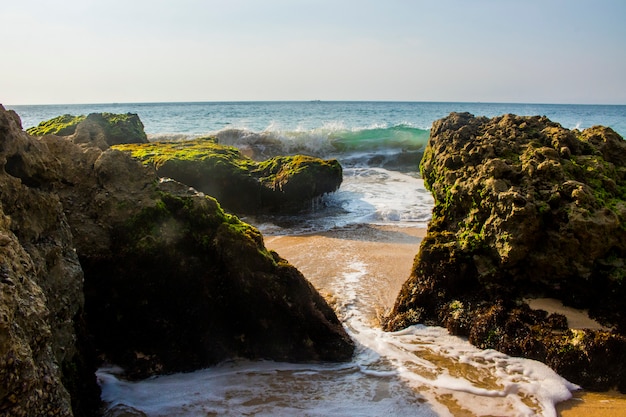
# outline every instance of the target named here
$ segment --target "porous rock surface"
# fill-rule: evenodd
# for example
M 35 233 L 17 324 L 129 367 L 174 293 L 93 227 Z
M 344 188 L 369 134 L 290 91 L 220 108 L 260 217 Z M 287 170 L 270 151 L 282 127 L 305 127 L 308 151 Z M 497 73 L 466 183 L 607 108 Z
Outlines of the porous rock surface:
M 389 330 L 395 330 L 417 323 L 444 325 L 453 333 L 468 337 L 473 344 L 543 361 L 570 380 L 590 389 L 626 388 L 626 266 L 626 141 L 611 129 L 597 126 L 583 131 L 568 130 L 544 117 L 523 117 L 507 115 L 490 119 L 465 113 L 454 113 L 435 122 L 421 164 L 422 175 L 435 200 L 433 217 L 414 264 L 411 276 L 404 285 L 384 326 Z M 571 306 L 588 309 L 593 317 L 613 329 L 609 331 L 575 330 L 569 328 L 565 317 L 531 309 L 521 300 L 532 296 L 556 298 Z
M 266 249 L 259 231 L 223 211 L 216 200 L 173 180 L 159 180 L 155 171 L 120 151 L 109 149 L 106 132 L 84 121 L 78 124 L 73 135 L 64 137 L 48 135 L 36 138 L 24 132 L 17 114 L 0 107 L 0 381 L 0 415 L 48 416 L 94 415 L 100 402 L 94 372 L 99 361 L 109 361 L 125 367 L 129 378 L 194 369 L 232 357 L 262 358 L 297 361 L 350 359 L 354 347 L 332 309 L 298 271 L 275 253 Z
M 0 389 L 0 411 L 1 415 L 24 416 L 72 416 L 72 408 L 80 414 L 87 414 L 97 406 L 98 390 L 87 350 L 88 340 L 83 319 L 84 309 L 83 274 L 72 238 L 72 232 L 59 195 L 53 191 L 53 183 L 59 180 L 58 171 L 61 165 L 43 142 L 32 138 L 22 131 L 19 118 L 15 113 L 0 108 L 0 378 L 3 382 Z

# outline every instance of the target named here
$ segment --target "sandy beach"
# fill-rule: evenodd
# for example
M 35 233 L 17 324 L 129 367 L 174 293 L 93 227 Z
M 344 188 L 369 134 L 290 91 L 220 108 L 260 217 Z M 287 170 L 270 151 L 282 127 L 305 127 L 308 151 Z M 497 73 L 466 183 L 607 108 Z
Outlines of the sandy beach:
M 267 247 L 274 250 L 298 268 L 331 303 L 336 299 L 331 284 L 339 268 L 354 254 L 367 254 L 369 282 L 367 286 L 372 293 L 360 295 L 369 307 L 366 313 L 374 325 L 378 324 L 380 317 L 392 307 L 397 294 L 410 273 L 414 257 L 418 251 L 421 240 L 426 233 L 425 228 L 403 228 L 388 226 L 375 226 L 369 225 L 335 230 L 316 234 L 293 236 L 266 236 L 265 241 Z M 559 417 L 611 417 L 626 416 L 626 395 L 615 392 L 594 393 L 583 391 L 577 391 L 573 398 L 558 405 L 557 409 Z M 583 312 L 566 309 L 561 311 L 567 313 L 578 324 L 589 324 Z M 541 300 L 534 303 L 535 307 L 547 309 L 559 307 L 551 300 Z
M 396 228 L 388 226 L 370 226 L 360 225 L 352 228 L 347 228 L 315 234 L 294 236 L 271 236 L 265 238 L 266 247 L 276 251 L 299 269 L 314 285 L 320 292 L 332 302 L 334 297 L 331 285 L 337 270 L 344 261 L 345 257 L 349 257 L 353 254 L 367 253 L 372 291 L 368 296 L 374 300 L 370 313 L 371 320 L 376 320 L 392 307 L 399 290 L 410 273 L 414 257 L 419 249 L 419 245 L 426 232 L 424 228 Z M 320 252 L 326 255 L 321 263 L 319 256 Z

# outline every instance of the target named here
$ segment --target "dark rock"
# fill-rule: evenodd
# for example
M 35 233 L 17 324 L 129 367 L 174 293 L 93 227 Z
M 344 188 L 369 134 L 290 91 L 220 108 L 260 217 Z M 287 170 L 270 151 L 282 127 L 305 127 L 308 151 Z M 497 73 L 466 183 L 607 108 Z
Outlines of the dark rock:
M 625 267 L 626 248 L 626 142 L 610 128 L 594 127 L 581 132 L 568 130 L 544 117 L 522 117 L 507 115 L 491 119 L 454 113 L 434 123 L 420 168 L 426 185 L 432 192 L 435 200 L 432 220 L 415 262 L 411 277 L 404 285 L 385 326 L 392 331 L 420 321 L 444 325 L 453 333 L 466 335 L 473 344 L 544 361 L 568 378 L 589 388 L 618 385 L 625 373 L 619 350 L 609 350 L 626 347 Z M 574 307 L 588 308 L 596 319 L 614 328 L 614 333 L 567 330 L 562 317 L 539 317 L 518 299 L 538 295 L 555 297 Z M 603 361 L 613 361 L 613 368 L 605 366 Z M 571 370 L 587 369 L 578 376 Z M 604 359 L 594 355 L 603 350 Z M 566 336 L 567 331 L 578 336 Z
M 98 345 L 109 360 L 126 368 L 132 377 L 144 377 L 151 374 L 193 370 L 233 357 L 260 358 L 289 361 L 346 360 L 351 358 L 353 347 L 333 311 L 297 270 L 264 247 L 262 237 L 256 229 L 223 212 L 215 200 L 209 197 L 174 195 L 164 192 L 153 203 L 112 228 L 112 245 L 107 255 L 92 254 L 86 257 L 77 249 L 87 277 L 85 286 L 88 318 Z

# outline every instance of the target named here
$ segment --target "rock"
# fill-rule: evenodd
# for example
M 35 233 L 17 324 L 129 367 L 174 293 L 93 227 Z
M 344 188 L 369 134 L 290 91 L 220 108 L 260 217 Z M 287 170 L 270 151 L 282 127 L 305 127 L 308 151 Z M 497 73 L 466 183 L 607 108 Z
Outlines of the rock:
M 52 135 L 63 136 L 69 136 L 74 143 L 86 144 L 90 146 L 96 146 L 103 150 L 113 145 L 124 143 L 148 143 L 143 124 L 137 114 L 130 113 L 124 114 L 102 113 L 93 113 L 86 116 L 74 116 L 67 114 L 42 122 L 38 126 L 27 129 L 27 133 L 36 136 Z
M 192 370 L 232 357 L 260 358 L 296 361 L 349 360 L 355 347 L 331 308 L 299 272 L 275 253 L 268 251 L 258 230 L 223 211 L 216 200 L 174 180 L 160 180 L 155 170 L 120 151 L 103 146 L 112 141 L 106 129 L 97 129 L 87 120 L 80 122 L 73 134 L 66 136 L 45 135 L 37 138 L 23 132 L 18 115 L 0 108 L 0 377 L 4 382 L 0 392 L 0 413 L 10 415 L 94 415 L 99 404 L 99 393 L 95 378 L 96 359 L 112 361 L 127 368 L 129 377 L 143 377 L 157 373 Z
M 352 356 L 353 346 L 331 308 L 295 268 L 264 247 L 262 237 L 258 230 L 225 213 L 213 198 L 196 194 L 188 195 L 189 188 L 180 184 L 177 193 L 170 192 L 175 184 L 167 183 L 167 193 L 158 185 L 143 207 L 129 215 L 124 222 L 111 223 L 111 247 L 104 253 L 83 253 L 82 247 L 77 248 L 86 276 L 87 313 L 96 342 L 108 360 L 126 368 L 130 377 L 145 377 L 153 374 L 194 370 L 233 357 L 259 358 L 287 361 L 347 360 Z M 136 171 L 147 170 L 139 164 Z M 119 156 L 128 159 L 127 155 L 117 152 Z
M 83 318 L 84 297 L 83 292 L 83 273 L 72 242 L 72 233 L 59 198 L 51 189 L 58 163 L 47 150 L 45 144 L 29 137 L 21 130 L 21 124 L 17 115 L 0 107 L 0 200 L 0 233 L 3 242 L 0 246 L 0 355 L 0 378 L 4 382 L 0 393 L 0 412 L 15 416 L 54 415 L 67 416 L 89 414 L 98 406 L 99 391 L 93 374 L 94 366 L 89 360 L 89 348 Z
M 248 214 L 263 211 L 292 211 L 310 207 L 312 201 L 327 193 L 337 191 L 342 181 L 342 167 L 336 160 L 323 160 L 318 158 L 300 155 L 275 157 L 265 161 L 257 162 L 243 155 L 237 148 L 217 144 L 213 138 L 203 138 L 191 141 L 169 142 L 158 142 L 146 144 L 118 145 L 114 148 L 127 152 L 147 165 L 154 167 L 160 177 L 168 177 L 192 186 L 198 190 L 217 198 L 226 209 L 237 213 Z
M 454 333 L 464 335 L 474 344 L 544 361 L 568 378 L 588 388 L 603 388 L 618 385 L 625 389 L 626 372 L 622 352 L 626 351 L 625 259 L 626 253 L 626 142 L 610 128 L 594 127 L 581 132 L 568 130 L 544 117 L 522 117 L 507 115 L 491 119 L 454 113 L 434 123 L 420 168 L 426 185 L 432 192 L 435 200 L 432 220 L 415 261 L 414 268 L 386 322 L 386 329 L 394 330 L 419 322 L 444 325 Z M 555 318 L 546 324 L 520 300 L 527 296 L 550 296 L 578 308 L 588 308 L 595 318 L 614 328 L 614 332 L 589 331 L 580 332 L 554 328 Z
M 78 124 L 87 117 L 83 115 L 79 116 L 74 116 L 69 114 L 65 114 L 49 120 L 40 122 L 38 126 L 27 129 L 27 133 L 34 136 L 43 136 L 48 134 L 62 136 L 70 135 L 74 133 Z

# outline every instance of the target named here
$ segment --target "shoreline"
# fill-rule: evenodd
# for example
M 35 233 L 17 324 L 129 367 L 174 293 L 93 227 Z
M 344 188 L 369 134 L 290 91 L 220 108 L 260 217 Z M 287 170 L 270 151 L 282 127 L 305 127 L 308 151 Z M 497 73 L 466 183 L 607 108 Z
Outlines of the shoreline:
M 330 287 L 332 277 L 319 275 L 320 268 L 332 269 L 333 265 L 319 265 L 313 248 L 317 251 L 334 252 L 357 251 L 368 254 L 371 269 L 370 274 L 378 289 L 367 312 L 372 321 L 372 326 L 380 326 L 379 320 L 392 306 L 401 287 L 410 274 L 414 258 L 418 251 L 420 242 L 426 234 L 427 228 L 366 225 L 302 235 L 273 235 L 265 236 L 265 243 L 268 249 L 272 249 L 299 269 L 331 304 L 335 304 L 334 295 Z M 617 417 L 626 415 L 626 395 L 615 391 L 595 392 L 581 390 L 572 393 L 573 397 L 556 405 L 556 409 L 558 417 Z M 553 300 L 528 300 L 533 308 L 540 308 L 549 311 L 558 311 L 573 319 L 572 326 L 584 326 L 592 324 L 585 311 L 561 307 Z

